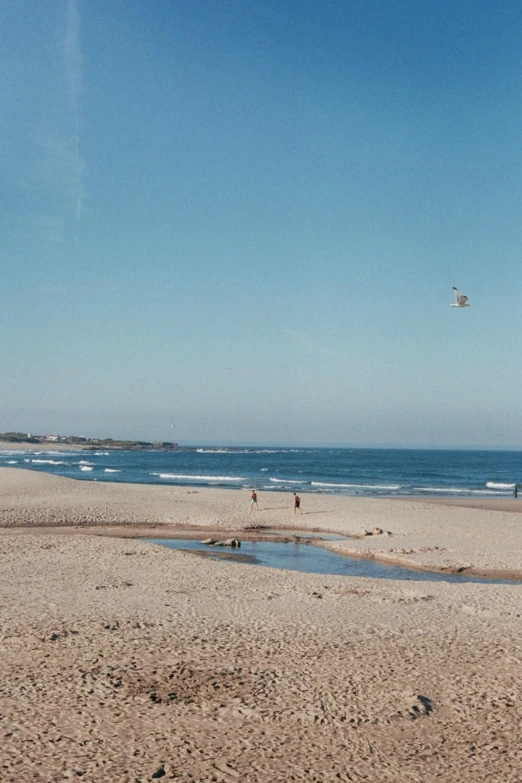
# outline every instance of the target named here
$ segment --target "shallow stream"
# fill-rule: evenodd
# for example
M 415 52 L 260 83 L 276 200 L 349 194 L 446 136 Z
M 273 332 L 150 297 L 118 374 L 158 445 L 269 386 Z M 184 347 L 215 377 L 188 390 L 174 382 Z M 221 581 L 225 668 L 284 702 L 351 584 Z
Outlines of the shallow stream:
M 187 539 L 145 539 L 149 542 L 175 549 L 189 551 L 214 559 L 309 573 L 379 578 L 386 579 L 425 581 L 439 581 L 459 583 L 465 582 L 491 584 L 516 584 L 513 580 L 494 579 L 411 569 L 379 562 L 375 560 L 342 555 L 319 546 L 302 542 L 282 542 L 241 540 L 241 548 L 218 547 Z M 342 540 L 342 536 L 320 535 L 325 540 Z

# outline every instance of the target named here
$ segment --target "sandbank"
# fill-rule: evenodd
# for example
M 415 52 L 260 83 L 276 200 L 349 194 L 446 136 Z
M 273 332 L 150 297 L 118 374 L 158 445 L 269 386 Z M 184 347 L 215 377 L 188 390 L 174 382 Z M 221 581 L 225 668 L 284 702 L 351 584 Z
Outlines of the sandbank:
M 289 495 L 259 492 L 259 511 L 249 511 L 248 492 L 76 481 L 9 467 L 0 471 L 0 693 L 1 781 L 50 783 L 80 779 L 94 783 L 163 780 L 269 783 L 276 781 L 407 783 L 519 781 L 522 751 L 518 738 L 522 712 L 517 686 L 521 673 L 521 585 L 425 583 L 304 574 L 197 558 L 131 538 L 145 531 L 216 529 L 254 534 L 262 528 L 326 529 L 358 536 L 365 527 L 392 531 L 391 537 L 371 536 L 330 543 L 365 556 L 395 556 L 413 564 L 439 568 L 464 564 L 505 572 L 521 568 L 522 519 L 517 513 L 434 503 L 303 495 L 303 514 L 295 519 Z
M 164 537 L 186 529 L 199 529 L 203 532 L 224 531 L 231 533 L 260 529 L 322 530 L 348 536 L 346 541 L 326 543 L 329 548 L 351 556 L 370 557 L 410 567 L 471 574 L 522 578 L 522 503 L 507 511 L 500 500 L 497 508 L 489 506 L 469 508 L 439 499 L 415 499 L 365 498 L 312 494 L 302 496 L 302 513 L 294 514 L 291 493 L 259 492 L 258 510 L 250 511 L 249 492 L 223 489 L 84 481 L 54 476 L 40 472 L 14 468 L 0 468 L 0 527 L 75 527 L 84 529 L 117 528 L 132 535 Z M 384 530 L 385 535 L 363 535 L 376 529 Z
M 53 442 L 53 441 L 37 443 L 4 441 L 0 440 L 0 451 L 33 451 L 38 452 L 57 451 L 61 451 L 65 452 L 70 451 L 79 451 L 87 449 L 87 444 L 84 445 L 76 443 L 65 443 Z
M 464 508 L 470 508 L 495 511 L 522 513 L 522 499 L 508 498 L 500 498 L 454 497 L 450 496 L 432 497 L 421 497 L 399 498 L 408 502 L 435 504 L 459 507 Z

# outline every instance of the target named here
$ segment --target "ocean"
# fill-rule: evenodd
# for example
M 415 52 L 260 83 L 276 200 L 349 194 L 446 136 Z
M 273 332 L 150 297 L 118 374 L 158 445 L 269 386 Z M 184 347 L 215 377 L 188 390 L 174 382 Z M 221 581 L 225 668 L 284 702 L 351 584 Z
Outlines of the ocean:
M 155 484 L 200 487 L 204 486 L 306 493 L 317 493 L 358 496 L 397 496 L 511 497 L 516 483 L 522 483 L 522 451 L 493 451 L 321 448 L 242 448 L 235 450 L 207 448 L 166 452 L 158 451 L 71 451 L 64 447 L 63 451 L 47 451 L 43 448 L 23 452 L 6 450 L 0 451 L 0 467 L 25 468 L 87 481 Z

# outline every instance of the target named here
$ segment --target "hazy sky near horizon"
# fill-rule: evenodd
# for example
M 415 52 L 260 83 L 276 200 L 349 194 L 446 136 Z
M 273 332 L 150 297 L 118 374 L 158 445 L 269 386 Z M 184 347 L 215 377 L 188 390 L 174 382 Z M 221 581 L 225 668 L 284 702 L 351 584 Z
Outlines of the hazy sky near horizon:
M 287 2 L 276 0 L 185 0 L 181 2 L 56 0 L 11 0 L 1 5 L 3 93 L 0 210 L 2 293 L 0 308 L 0 429 L 199 442 L 522 447 L 520 292 L 522 288 L 521 242 L 522 8 L 516 0 Z M 470 309 L 451 309 L 453 284 L 469 296 Z

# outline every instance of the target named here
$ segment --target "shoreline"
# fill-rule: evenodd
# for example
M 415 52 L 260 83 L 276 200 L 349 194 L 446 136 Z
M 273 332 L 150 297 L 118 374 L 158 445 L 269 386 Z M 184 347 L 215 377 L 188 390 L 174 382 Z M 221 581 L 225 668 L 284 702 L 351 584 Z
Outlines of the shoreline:
M 292 779 L 299 783 L 369 780 L 379 783 L 517 780 L 522 763 L 522 749 L 518 741 L 522 704 L 516 693 L 521 664 L 520 584 L 449 583 L 305 573 L 211 559 L 146 543 L 135 535 L 205 537 L 205 532 L 264 538 L 273 530 L 353 534 L 355 539 L 322 542 L 334 551 L 355 557 L 400 558 L 408 568 L 499 568 L 503 576 L 522 563 L 522 527 L 517 515 L 505 511 L 383 499 L 305 496 L 300 517 L 282 493 L 258 493 L 260 509 L 250 512 L 248 492 L 79 481 L 14 467 L 0 469 L 0 674 L 2 684 L 2 771 L 7 782 L 51 783 L 80 778 L 90 783 L 166 780 L 265 783 Z M 362 536 L 362 530 L 377 528 L 392 533 Z
M 456 497 L 452 494 L 416 495 L 354 495 L 312 492 L 301 489 L 300 493 L 308 498 L 316 496 L 327 498 L 344 498 L 358 500 L 387 500 L 394 502 L 418 503 L 462 507 L 522 514 L 522 495 L 519 500 L 511 497 L 476 497 L 470 496 Z M 31 451 L 42 453 L 51 452 L 83 451 L 87 452 L 92 451 L 94 447 L 87 447 L 80 444 L 61 444 L 51 442 L 40 447 L 36 444 L 19 443 L 11 444 L 0 441 L 0 451 L 26 452 Z M 136 484 L 121 482 L 127 486 L 165 487 L 198 493 L 207 490 L 239 492 L 251 491 L 240 487 L 217 487 L 193 484 L 174 484 L 146 483 Z M 263 490 L 257 489 L 260 497 L 270 495 L 288 496 L 290 491 Z M 33 471 L 29 468 L 21 467 L 17 470 L 42 473 L 44 471 Z M 67 477 L 59 477 L 78 482 L 86 479 Z M 120 482 L 110 482 L 104 479 L 102 484 L 115 484 Z M 116 454 L 120 449 L 112 449 Z M 56 476 L 49 473 L 44 475 Z
M 442 492 L 440 497 L 428 496 L 418 496 L 398 497 L 390 498 L 395 500 L 429 504 L 451 506 L 484 510 L 499 511 L 511 513 L 518 513 L 522 514 L 522 498 L 493 498 L 453 497 L 449 495 L 442 495 Z
M 234 489 L 194 488 L 161 485 L 88 482 L 21 468 L 0 468 L 0 532 L 60 528 L 64 534 L 77 530 L 98 535 L 118 530 L 117 535 L 136 537 L 138 530 L 155 531 L 156 537 L 184 537 L 187 531 L 210 535 L 266 538 L 266 532 L 280 529 L 341 534 L 343 541 L 325 541 L 322 545 L 334 552 L 351 557 L 371 559 L 416 570 L 518 580 L 522 578 L 522 528 L 517 516 L 522 510 L 517 501 L 487 500 L 468 505 L 463 499 L 443 498 L 373 498 L 312 494 L 304 496 L 302 513 L 294 515 L 288 493 L 259 492 L 259 508 L 252 512 L 248 506 L 248 493 Z
M 52 441 L 41 443 L 18 442 L 0 441 L 0 451 L 18 451 L 22 452 L 29 451 L 39 452 L 54 451 L 87 451 L 89 450 L 85 445 L 74 443 L 61 443 Z

